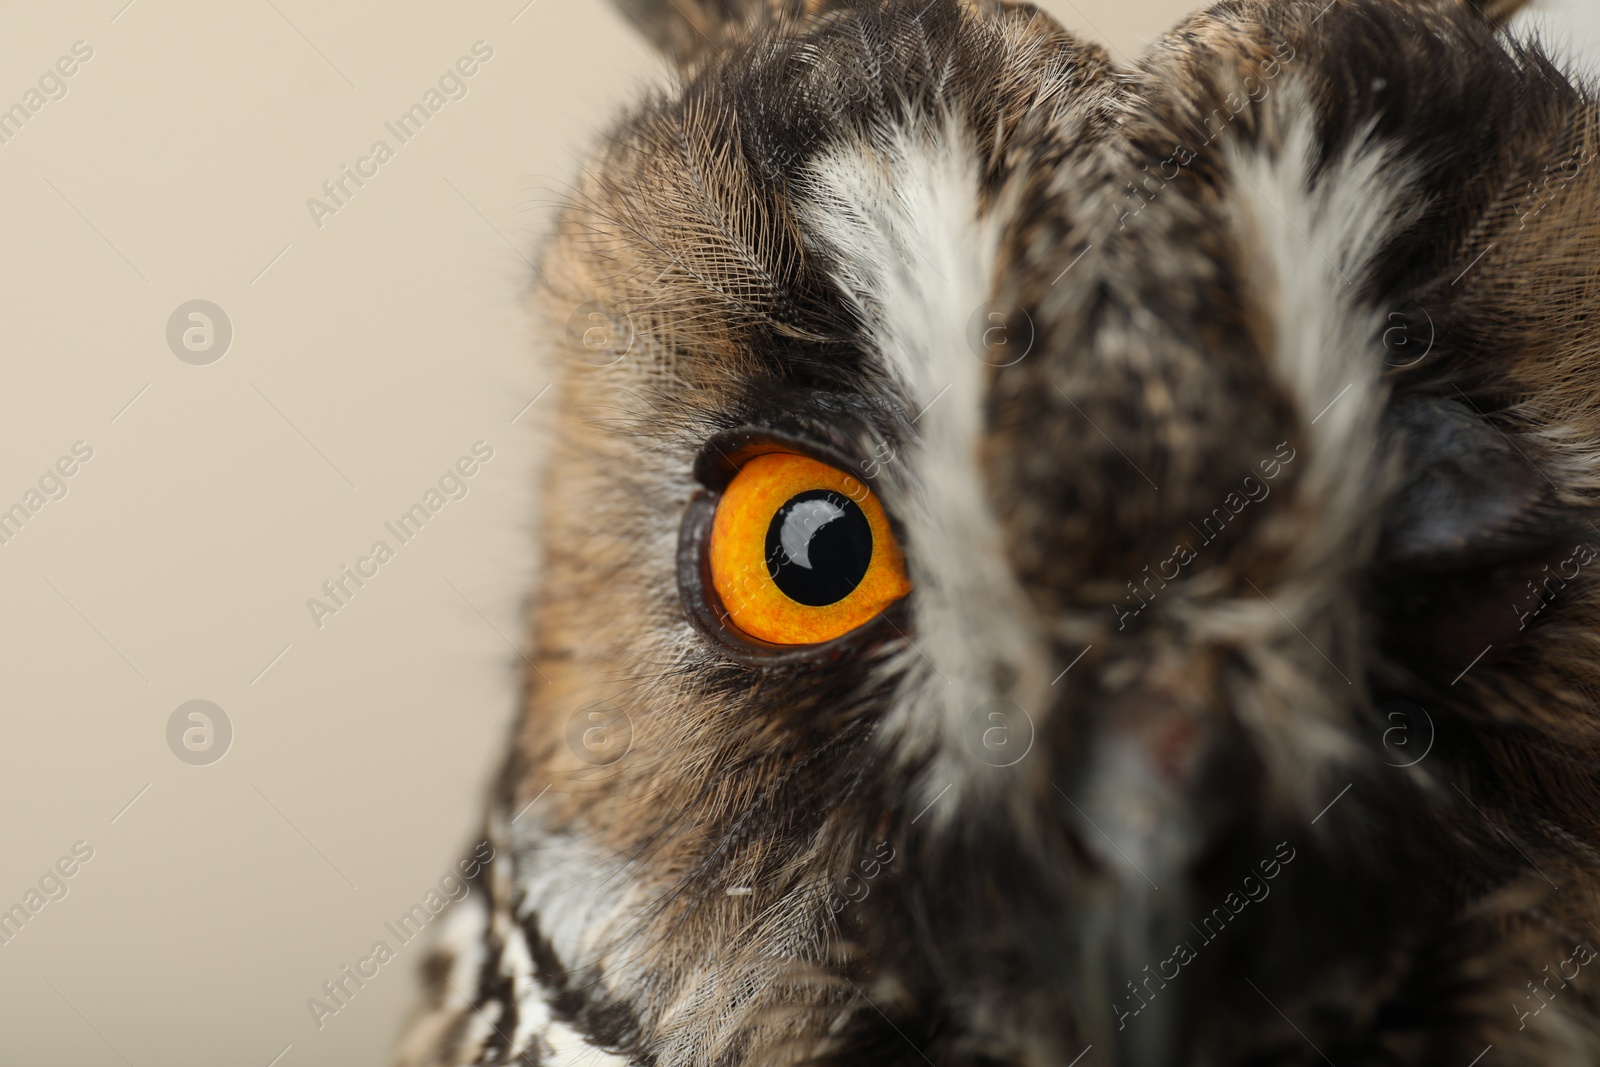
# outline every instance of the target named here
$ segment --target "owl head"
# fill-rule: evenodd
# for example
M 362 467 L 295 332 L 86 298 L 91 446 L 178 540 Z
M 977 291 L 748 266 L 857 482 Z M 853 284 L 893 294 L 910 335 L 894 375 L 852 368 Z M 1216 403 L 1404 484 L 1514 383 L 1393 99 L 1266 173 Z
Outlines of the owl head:
M 495 854 L 455 913 L 409 1053 L 415 1063 L 1052 1065 L 1429 1064 L 1590 1062 L 1595 1053 L 1597 875 L 1600 495 L 1600 192 L 1595 98 L 1499 25 L 1516 5 L 1446 0 L 1230 0 L 1179 25 L 1135 61 L 1118 62 L 1029 5 L 991 0 L 625 0 L 621 7 L 668 55 L 673 74 L 615 124 L 584 166 L 544 253 L 534 298 L 538 348 L 554 375 L 523 706 L 487 810 Z

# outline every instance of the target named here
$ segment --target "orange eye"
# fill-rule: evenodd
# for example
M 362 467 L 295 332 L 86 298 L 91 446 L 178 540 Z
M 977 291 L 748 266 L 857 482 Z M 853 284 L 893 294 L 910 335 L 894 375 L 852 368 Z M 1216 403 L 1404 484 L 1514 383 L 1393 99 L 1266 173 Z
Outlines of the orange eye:
M 827 464 L 794 453 L 766 453 L 747 461 L 724 489 L 713 520 L 709 546 L 710 577 L 730 620 L 748 636 L 776 644 L 799 645 L 830 641 L 864 624 L 911 591 L 901 552 L 878 501 L 862 482 Z

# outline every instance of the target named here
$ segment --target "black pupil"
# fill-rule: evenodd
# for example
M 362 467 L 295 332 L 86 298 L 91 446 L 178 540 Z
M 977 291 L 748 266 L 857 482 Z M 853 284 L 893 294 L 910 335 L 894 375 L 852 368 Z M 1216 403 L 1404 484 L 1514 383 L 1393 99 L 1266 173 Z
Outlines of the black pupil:
M 781 591 L 796 602 L 811 606 L 826 606 L 844 599 L 857 587 L 867 572 L 872 556 L 873 539 L 870 524 L 856 503 L 842 494 L 826 490 L 811 490 L 792 497 L 774 514 L 766 537 L 766 557 L 770 576 Z

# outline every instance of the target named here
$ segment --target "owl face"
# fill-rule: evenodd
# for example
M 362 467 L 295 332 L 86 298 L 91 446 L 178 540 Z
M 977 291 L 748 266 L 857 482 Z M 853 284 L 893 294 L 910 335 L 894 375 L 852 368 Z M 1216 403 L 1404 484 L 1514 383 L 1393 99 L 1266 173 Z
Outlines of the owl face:
M 1539 1064 L 1589 1055 L 1594 998 L 1579 977 L 1594 915 L 1594 527 L 1595 106 L 1538 53 L 1498 39 L 1490 14 L 1449 2 L 1230 3 L 1194 17 L 1125 69 L 1028 6 L 982 2 L 634 3 L 624 6 L 679 64 L 673 84 L 629 113 L 588 163 L 545 256 L 535 304 L 560 400 L 550 434 L 525 705 L 487 816 L 496 851 L 442 949 L 412 1062 L 1063 1064 L 1467 1063 L 1482 1051 Z

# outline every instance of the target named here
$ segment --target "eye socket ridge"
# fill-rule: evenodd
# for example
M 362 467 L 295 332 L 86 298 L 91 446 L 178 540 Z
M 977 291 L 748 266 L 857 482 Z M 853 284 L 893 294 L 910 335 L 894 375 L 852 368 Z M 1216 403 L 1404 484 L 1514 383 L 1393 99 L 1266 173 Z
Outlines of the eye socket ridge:
M 1492 649 L 1497 656 L 1517 646 L 1543 614 L 1548 595 L 1541 583 L 1552 578 L 1562 588 L 1571 577 L 1562 565 L 1585 567 L 1594 559 L 1590 515 L 1563 507 L 1538 476 L 1537 469 L 1470 400 L 1411 393 L 1395 398 L 1384 418 L 1392 443 L 1406 460 L 1407 479 L 1388 502 L 1369 575 L 1371 603 L 1382 625 L 1382 645 L 1391 659 L 1416 674 L 1448 679 Z M 1557 598 L 1563 609 L 1571 597 Z

